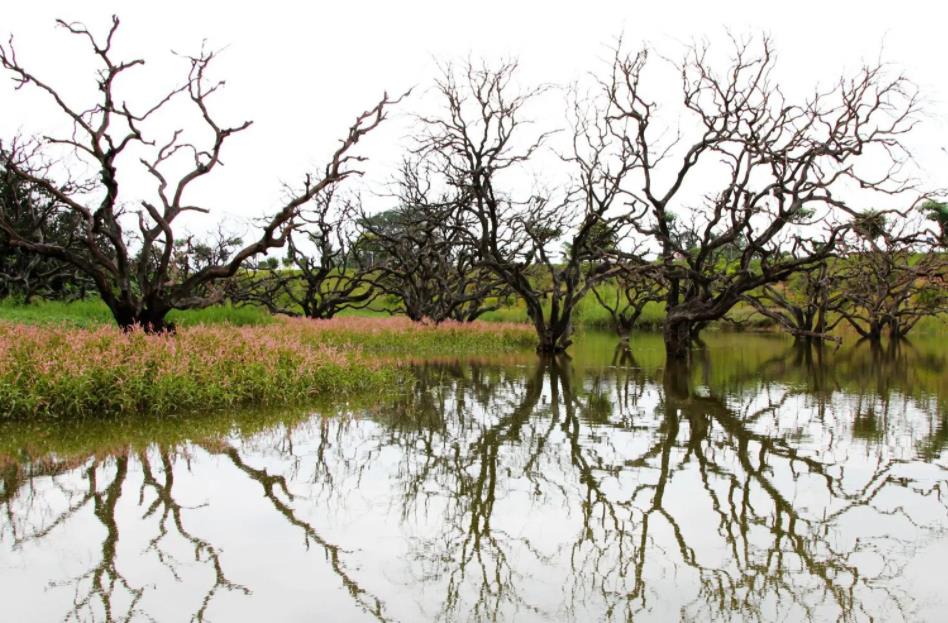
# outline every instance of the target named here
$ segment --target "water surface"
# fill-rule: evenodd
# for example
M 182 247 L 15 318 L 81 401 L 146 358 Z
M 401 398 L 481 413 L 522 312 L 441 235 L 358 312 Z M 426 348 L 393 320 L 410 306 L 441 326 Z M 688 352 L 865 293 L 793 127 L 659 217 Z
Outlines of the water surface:
M 687 369 L 665 369 L 659 338 L 643 334 L 624 351 L 610 337 L 587 335 L 570 358 L 541 360 L 527 354 L 498 361 L 432 363 L 415 366 L 397 393 L 314 409 L 116 422 L 5 424 L 0 432 L 0 619 L 12 621 L 375 621 L 942 621 L 948 599 L 948 368 L 948 349 L 935 339 L 873 349 L 865 345 L 818 349 L 770 336 L 712 334 Z

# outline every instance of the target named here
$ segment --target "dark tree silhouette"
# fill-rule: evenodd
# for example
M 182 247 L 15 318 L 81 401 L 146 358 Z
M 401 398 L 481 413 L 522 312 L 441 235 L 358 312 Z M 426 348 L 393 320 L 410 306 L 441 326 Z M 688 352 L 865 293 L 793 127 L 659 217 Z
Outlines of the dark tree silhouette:
M 0 228 L 0 297 L 16 297 L 28 303 L 36 296 L 51 299 L 84 298 L 86 290 L 93 289 L 92 282 L 72 265 L 55 258 L 45 257 L 27 252 L 10 243 L 9 236 Z M 0 220 L 6 223 L 21 236 L 43 242 L 50 241 L 81 253 L 81 246 L 75 238 L 77 216 L 56 210 L 56 200 L 35 185 L 26 183 L 12 175 L 0 165 Z M 0 164 L 5 159 L 0 152 Z

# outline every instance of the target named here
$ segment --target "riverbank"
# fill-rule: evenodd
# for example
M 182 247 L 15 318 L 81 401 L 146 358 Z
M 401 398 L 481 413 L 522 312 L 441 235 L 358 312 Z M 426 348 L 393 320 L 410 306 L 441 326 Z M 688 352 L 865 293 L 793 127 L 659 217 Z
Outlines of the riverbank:
M 443 323 L 437 326 L 421 325 L 402 318 L 343 318 L 325 321 L 278 319 L 265 326 L 202 325 L 182 328 L 174 335 L 147 335 L 141 332 L 124 332 L 112 326 L 77 327 L 0 322 L 0 418 L 66 418 L 136 414 L 162 415 L 238 407 L 300 404 L 319 398 L 335 398 L 398 386 L 398 369 L 403 363 L 427 357 L 470 355 L 509 352 L 532 347 L 535 338 L 531 327 L 506 323 Z

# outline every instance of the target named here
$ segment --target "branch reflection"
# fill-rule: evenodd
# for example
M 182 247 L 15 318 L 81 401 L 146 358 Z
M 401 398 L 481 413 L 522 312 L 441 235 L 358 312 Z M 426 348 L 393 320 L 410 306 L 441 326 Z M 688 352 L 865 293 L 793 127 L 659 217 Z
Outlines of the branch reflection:
M 31 459 L 27 454 L 0 462 L 0 545 L 12 552 L 41 548 L 91 521 L 97 540 L 86 568 L 50 582 L 49 596 L 67 592 L 64 621 L 158 619 L 154 605 L 174 582 L 188 586 L 192 621 L 210 620 L 225 600 L 266 598 L 253 591 L 262 578 L 241 556 L 263 556 L 252 532 L 246 533 L 247 551 L 234 551 L 209 521 L 227 508 L 220 496 L 235 496 L 262 530 L 293 534 L 314 557 L 300 572 L 318 563 L 337 583 L 312 585 L 313 596 L 337 592 L 365 617 L 378 620 L 807 620 L 913 620 L 918 597 L 900 576 L 921 549 L 948 535 L 948 464 L 942 459 L 948 440 L 943 382 L 946 361 L 904 341 L 891 347 L 831 350 L 817 344 L 780 342 L 767 358 L 722 370 L 719 355 L 699 349 L 689 367 L 648 368 L 627 344 L 606 356 L 603 368 L 583 368 L 563 356 L 503 367 L 461 362 L 417 365 L 404 392 L 359 416 L 311 417 L 246 435 L 215 434 L 187 443 L 156 443 L 144 449 L 106 443 L 92 451 Z M 188 483 L 210 481 L 209 494 L 201 498 Z M 216 491 L 219 481 L 234 490 Z

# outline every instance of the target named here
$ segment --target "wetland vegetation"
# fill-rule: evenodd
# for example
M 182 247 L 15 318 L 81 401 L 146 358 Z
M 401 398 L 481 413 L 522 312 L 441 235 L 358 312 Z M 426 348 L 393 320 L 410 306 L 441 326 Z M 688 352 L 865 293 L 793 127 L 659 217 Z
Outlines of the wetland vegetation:
M 144 59 L 126 56 L 118 17 L 102 29 L 57 22 L 98 64 L 84 98 L 43 78 L 10 39 L 0 45 L 0 68 L 22 94 L 39 94 L 60 121 L 46 131 L 0 138 L 0 618 L 18 621 L 212 621 L 326 618 L 343 621 L 937 621 L 946 609 L 942 564 L 948 554 L 948 207 L 945 193 L 904 173 L 914 162 L 906 140 L 925 116 L 917 87 L 881 60 L 808 92 L 781 88 L 771 38 L 734 36 L 686 45 L 677 59 L 618 40 L 587 81 L 557 88 L 524 80 L 516 60 L 444 62 L 424 93 L 384 93 L 353 119 L 318 167 L 302 172 L 242 235 L 192 226 L 210 211 L 194 189 L 218 174 L 227 148 L 252 122 L 222 120 L 216 50 L 179 55 L 183 77 L 136 91 L 129 81 L 146 70 Z M 370 166 L 366 146 L 395 111 L 408 108 L 413 125 L 383 189 L 359 181 Z M 564 98 L 566 117 L 543 114 L 553 96 Z
M 944 606 L 940 563 L 948 552 L 948 371 L 945 345 L 930 342 L 874 350 L 869 344 L 819 348 L 782 337 L 712 333 L 685 375 L 666 369 L 660 335 L 634 334 L 630 352 L 611 335 L 584 334 L 571 358 L 538 359 L 528 351 L 489 361 L 460 359 L 411 365 L 400 391 L 301 409 L 221 412 L 176 418 L 139 416 L 112 420 L 4 422 L 0 426 L 1 581 L 17 598 L 6 602 L 5 613 L 15 620 L 223 620 L 264 617 L 283 619 L 330 612 L 340 620 L 578 621 L 597 620 L 849 620 L 936 621 Z

